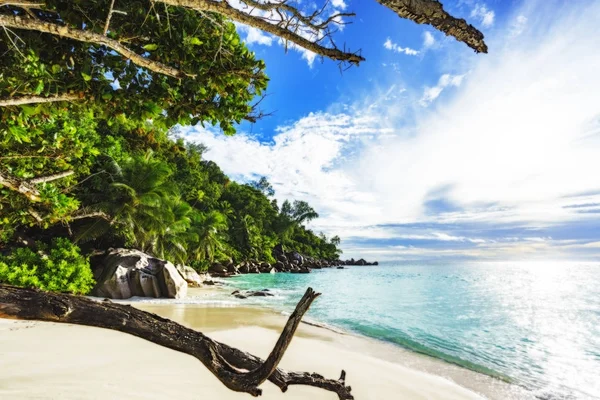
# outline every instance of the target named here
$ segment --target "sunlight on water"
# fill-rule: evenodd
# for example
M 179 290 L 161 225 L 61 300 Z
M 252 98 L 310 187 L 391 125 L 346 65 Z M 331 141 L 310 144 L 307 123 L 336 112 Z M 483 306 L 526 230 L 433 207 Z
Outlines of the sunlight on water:
M 376 267 L 353 267 L 343 270 L 322 270 L 307 274 L 277 274 L 243 275 L 230 280 L 233 285 L 245 289 L 273 288 L 276 298 L 247 299 L 253 302 L 287 311 L 291 310 L 305 289 L 310 286 L 324 294 L 312 307 L 307 317 L 386 341 L 525 386 L 541 399 L 600 399 L 600 263 L 545 263 L 468 263 L 448 265 L 438 264 L 425 265 L 389 263 Z

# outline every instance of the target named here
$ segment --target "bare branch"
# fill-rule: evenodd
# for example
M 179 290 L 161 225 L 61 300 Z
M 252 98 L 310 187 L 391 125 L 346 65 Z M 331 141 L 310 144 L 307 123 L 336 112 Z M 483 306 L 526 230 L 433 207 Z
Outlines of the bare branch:
M 0 185 L 8 188 L 9 189 L 20 193 L 33 202 L 37 202 L 40 201 L 40 193 L 35 186 L 26 181 L 20 180 L 9 175 L 0 170 Z
M 20 193 L 33 202 L 40 202 L 40 193 L 35 186 L 37 184 L 49 182 L 69 176 L 75 173 L 72 171 L 67 171 L 43 177 L 41 177 L 29 180 L 21 180 L 10 175 L 0 170 L 0 185 L 17 192 Z
M 61 95 L 47 96 L 49 97 L 39 96 L 24 96 L 8 98 L 0 99 L 0 107 L 14 106 L 27 104 L 42 103 L 46 103 L 66 101 L 74 101 L 82 99 L 79 94 L 59 94 Z
M 447 35 L 455 37 L 459 41 L 463 42 L 473 49 L 478 53 L 487 53 L 487 46 L 484 41 L 484 35 L 478 30 L 463 19 L 456 18 L 447 13 L 440 2 L 436 0 L 376 0 L 381 4 L 389 8 L 398 14 L 401 18 L 405 18 L 413 21 L 419 24 L 429 24 Z
M 153 0 L 175 6 L 188 8 L 198 11 L 206 11 L 218 13 L 233 20 L 268 32 L 305 49 L 328 58 L 357 65 L 365 59 L 356 53 L 344 52 L 336 48 L 324 22 L 317 22 L 317 16 L 306 17 L 297 9 L 284 3 L 261 3 L 249 0 L 245 3 L 252 7 L 266 11 L 276 11 L 284 20 L 271 20 L 267 17 L 253 15 L 235 8 L 225 1 L 203 0 Z M 332 47 L 326 47 L 304 37 L 298 32 L 302 31 L 317 36 L 327 36 L 332 43 Z
M 112 49 L 133 62 L 138 65 L 154 72 L 177 78 L 190 77 L 194 77 L 194 75 L 187 74 L 179 70 L 156 61 L 151 60 L 140 55 L 118 42 L 103 35 L 87 31 L 71 28 L 67 26 L 50 23 L 38 20 L 26 19 L 16 16 L 0 15 L 0 26 L 11 27 L 11 28 L 36 31 L 47 33 L 79 41 L 103 45 Z
M 27 182 L 27 183 L 35 185 L 36 184 L 45 183 L 64 178 L 70 176 L 74 174 L 74 170 L 68 170 L 70 171 L 65 171 L 60 173 L 54 174 L 47 176 L 35 178 L 28 181 Z
M 94 218 L 103 219 L 107 221 L 112 222 L 112 220 L 109 215 L 101 211 L 94 211 L 92 212 L 84 213 L 73 215 L 75 216 L 70 217 L 70 220 L 77 220 L 89 218 Z
M 112 18 L 113 11 L 115 0 L 111 0 L 110 7 L 109 5 L 109 10 L 105 24 L 103 32 L 103 33 L 106 37 L 109 27 L 111 18 Z

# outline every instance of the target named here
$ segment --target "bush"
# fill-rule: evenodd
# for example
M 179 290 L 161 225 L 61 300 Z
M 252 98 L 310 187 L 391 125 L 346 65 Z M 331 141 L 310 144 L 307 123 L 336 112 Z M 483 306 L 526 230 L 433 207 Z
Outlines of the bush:
M 85 294 L 89 292 L 95 283 L 88 259 L 80 254 L 80 248 L 65 238 L 57 238 L 52 241 L 51 246 L 39 245 L 36 252 L 28 248 L 17 248 L 6 256 L 0 256 L 0 282 L 23 287 L 33 287 L 56 292 L 68 292 L 76 294 Z

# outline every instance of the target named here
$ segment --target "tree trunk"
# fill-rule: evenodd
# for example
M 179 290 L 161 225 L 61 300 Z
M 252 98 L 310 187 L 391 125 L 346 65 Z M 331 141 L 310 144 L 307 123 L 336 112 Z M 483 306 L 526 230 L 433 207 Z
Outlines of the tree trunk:
M 59 25 L 54 23 L 46 22 L 40 20 L 26 19 L 18 16 L 0 15 L 0 25 L 9 28 L 36 31 L 50 34 L 83 42 L 93 43 L 106 46 L 132 61 L 135 64 L 157 73 L 177 78 L 194 77 L 193 75 L 189 75 L 177 69 L 153 60 L 143 57 L 120 43 L 103 35 L 88 31 L 71 28 L 65 25 Z
M 6 98 L 0 99 L 0 107 L 14 106 L 26 104 L 42 103 L 46 103 L 66 101 L 73 101 L 80 100 L 80 94 L 60 94 L 62 95 L 47 96 L 49 97 L 39 96 L 23 96 L 11 98 Z
M 302 372 L 288 372 L 277 368 L 302 318 L 312 303 L 320 295 L 309 288 L 292 313 L 271 353 L 265 361 L 257 357 L 213 340 L 201 333 L 154 314 L 142 311 L 127 305 L 113 303 L 106 299 L 101 302 L 84 297 L 46 292 L 35 289 L 26 289 L 0 284 L 0 318 L 51 321 L 105 328 L 130 334 L 171 349 L 191 355 L 199 360 L 226 386 L 232 390 L 258 396 L 263 392 L 257 387 L 267 379 L 285 392 L 289 385 L 306 385 L 318 387 L 336 393 L 340 400 L 353 400 L 350 387 L 345 385 L 345 372 L 336 380 L 326 379 L 318 374 Z
M 487 46 L 484 41 L 484 35 L 478 30 L 463 19 L 459 19 L 452 16 L 445 11 L 442 4 L 436 0 L 376 0 L 381 4 L 389 8 L 398 14 L 401 18 L 405 18 L 413 21 L 419 24 L 429 24 L 447 35 L 455 37 L 459 41 L 463 42 L 473 49 L 478 53 L 487 53 Z

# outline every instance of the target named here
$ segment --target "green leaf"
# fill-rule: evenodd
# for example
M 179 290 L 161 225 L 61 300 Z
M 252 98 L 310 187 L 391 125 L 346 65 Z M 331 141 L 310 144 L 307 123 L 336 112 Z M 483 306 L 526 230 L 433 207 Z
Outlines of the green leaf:
M 92 78 L 91 76 L 83 72 L 81 72 L 82 78 L 83 76 L 84 81 L 86 81 L 86 82 L 91 80 Z
M 148 51 L 154 51 L 158 49 L 158 45 L 156 44 L 148 44 L 144 46 L 143 45 L 143 49 L 147 50 Z
M 200 39 L 196 37 L 192 37 L 190 40 L 190 44 L 195 45 L 202 45 L 203 43 Z
M 37 94 L 40 94 L 42 91 L 44 87 L 44 84 L 42 80 L 38 81 L 37 85 L 34 91 L 36 95 Z
M 21 107 L 23 111 L 24 114 L 28 116 L 32 116 L 37 114 L 39 113 L 41 108 L 40 105 L 35 106 L 27 105 L 22 105 Z

